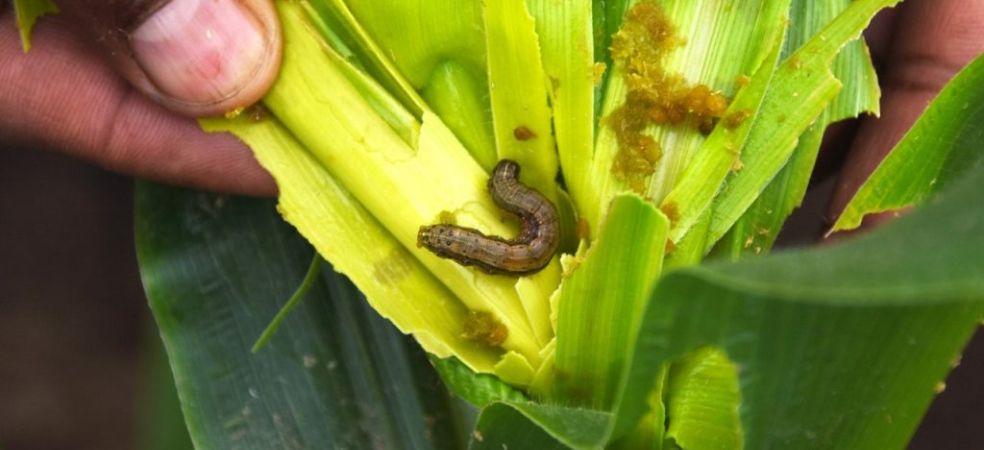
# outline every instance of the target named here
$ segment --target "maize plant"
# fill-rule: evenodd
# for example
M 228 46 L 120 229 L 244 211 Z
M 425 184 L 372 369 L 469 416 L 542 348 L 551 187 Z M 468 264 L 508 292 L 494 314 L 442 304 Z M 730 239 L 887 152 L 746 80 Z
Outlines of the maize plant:
M 911 208 L 911 212 L 881 228 L 838 245 L 770 252 L 784 223 L 805 196 L 824 132 L 832 123 L 879 111 L 879 85 L 861 33 L 875 14 L 900 0 L 287 0 L 277 2 L 285 44 L 280 78 L 261 102 L 200 123 L 205 130 L 238 135 L 278 182 L 278 201 L 251 200 L 141 183 L 137 200 L 138 253 L 148 297 L 169 357 L 190 436 L 198 449 L 403 448 L 426 449 L 903 449 L 984 314 L 984 211 L 974 206 L 984 185 L 984 154 L 977 148 L 984 132 L 984 60 L 975 61 L 950 83 L 851 201 L 832 229 L 854 229 L 866 214 Z M 503 160 L 520 170 L 508 193 L 494 181 Z M 503 204 L 525 204 L 534 214 L 509 214 Z

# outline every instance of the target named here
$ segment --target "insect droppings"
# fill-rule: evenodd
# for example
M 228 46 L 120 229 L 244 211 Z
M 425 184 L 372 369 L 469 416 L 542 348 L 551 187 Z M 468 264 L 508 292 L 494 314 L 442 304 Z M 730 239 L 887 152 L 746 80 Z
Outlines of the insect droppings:
M 519 218 L 521 226 L 518 236 L 511 240 L 496 236 L 487 236 L 474 229 L 452 225 L 440 224 L 421 227 L 418 233 L 418 247 L 424 247 L 440 257 L 449 258 L 463 265 L 476 267 L 490 274 L 525 274 L 538 271 L 547 265 L 559 246 L 559 234 L 558 215 L 555 206 L 539 192 L 519 182 L 518 177 L 520 168 L 517 162 L 502 159 L 496 166 L 488 182 L 488 189 L 496 205 Z
M 525 141 L 538 137 L 532 130 L 525 126 L 520 126 L 515 128 L 513 132 L 514 138 L 519 141 Z
M 497 320 L 492 314 L 485 312 L 473 311 L 469 311 L 463 326 L 461 337 L 466 340 L 484 343 L 489 346 L 496 347 L 500 346 L 508 338 L 508 330 L 506 326 Z

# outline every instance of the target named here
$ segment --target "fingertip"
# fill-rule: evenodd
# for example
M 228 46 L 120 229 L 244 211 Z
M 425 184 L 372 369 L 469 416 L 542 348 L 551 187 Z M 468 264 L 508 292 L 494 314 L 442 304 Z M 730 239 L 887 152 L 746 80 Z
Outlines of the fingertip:
M 274 5 L 268 0 L 172 0 L 155 9 L 135 24 L 128 35 L 133 64 L 123 72 L 136 87 L 170 109 L 191 117 L 218 115 L 253 104 L 260 99 L 276 79 L 281 59 L 282 39 Z

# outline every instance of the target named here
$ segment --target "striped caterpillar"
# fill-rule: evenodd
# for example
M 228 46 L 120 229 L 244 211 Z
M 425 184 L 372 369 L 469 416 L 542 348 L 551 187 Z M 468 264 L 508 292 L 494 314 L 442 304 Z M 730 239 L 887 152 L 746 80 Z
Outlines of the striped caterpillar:
M 520 167 L 515 161 L 503 160 L 496 165 L 488 182 L 488 189 L 496 205 L 519 218 L 521 226 L 518 236 L 511 240 L 496 236 L 487 236 L 474 229 L 445 224 L 422 226 L 418 233 L 418 247 L 424 247 L 440 257 L 448 258 L 466 266 L 474 266 L 483 271 L 492 274 L 526 274 L 538 271 L 547 265 L 557 249 L 559 242 L 558 214 L 554 205 L 539 192 L 519 182 L 518 178 Z

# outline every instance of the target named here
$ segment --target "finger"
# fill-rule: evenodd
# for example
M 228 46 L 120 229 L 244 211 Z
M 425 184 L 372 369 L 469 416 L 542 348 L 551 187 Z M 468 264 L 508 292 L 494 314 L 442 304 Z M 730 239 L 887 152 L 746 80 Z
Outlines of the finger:
M 877 71 L 881 72 L 884 68 L 885 63 L 888 58 L 888 53 L 895 28 L 899 9 L 897 8 L 889 8 L 881 11 L 874 17 L 868 29 L 865 30 L 864 35 L 865 40 L 870 52 L 873 63 Z
M 210 190 L 270 196 L 277 190 L 270 176 L 261 169 L 243 144 L 230 135 L 203 133 L 194 120 L 176 115 L 140 95 L 106 65 L 100 53 L 79 42 L 76 36 L 65 29 L 65 16 L 42 19 L 35 28 L 32 51 L 26 55 L 21 51 L 18 33 L 11 13 L 0 16 L 0 142 L 27 141 L 92 161 L 105 168 L 155 180 Z
M 942 88 L 956 73 L 984 50 L 984 0 L 911 0 L 904 3 L 899 11 L 891 45 L 888 50 L 883 77 L 882 118 L 864 118 L 846 161 L 829 208 L 830 217 L 837 217 L 864 181 L 903 136 Z
M 217 115 L 247 106 L 259 100 L 276 78 L 281 58 L 281 35 L 272 0 L 77 0 L 64 4 L 63 14 L 73 20 L 89 42 L 97 43 L 106 50 L 119 72 L 141 91 L 172 110 L 191 116 Z

